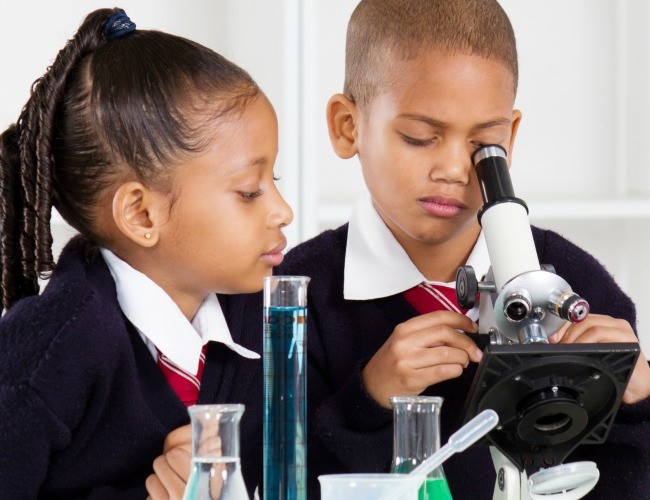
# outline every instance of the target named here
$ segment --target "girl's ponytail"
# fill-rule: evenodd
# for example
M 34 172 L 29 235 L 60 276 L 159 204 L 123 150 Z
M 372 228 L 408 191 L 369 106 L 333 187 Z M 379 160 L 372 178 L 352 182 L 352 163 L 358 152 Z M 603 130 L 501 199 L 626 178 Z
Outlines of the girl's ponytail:
M 22 297 L 38 293 L 38 278 L 48 277 L 53 268 L 50 216 L 54 205 L 66 222 L 95 244 L 111 247 L 98 221 L 99 208 L 117 183 L 135 179 L 154 189 L 170 192 L 174 169 L 186 156 L 203 152 L 213 138 L 213 123 L 227 115 L 241 111 L 261 91 L 248 73 L 213 51 L 187 39 L 158 31 L 138 30 L 121 9 L 100 9 L 88 15 L 75 35 L 60 52 L 44 76 L 35 82 L 31 95 L 16 124 L 2 134 L 0 144 L 0 262 L 2 307 L 6 309 Z
M 8 128 L 0 137 L 0 236 L 1 292 L 2 306 L 5 310 L 22 297 L 37 294 L 39 290 L 38 277 L 47 278 L 53 269 L 52 244 L 50 221 L 52 207 L 55 160 L 54 150 L 58 139 L 57 114 L 63 112 L 63 98 L 69 77 L 82 59 L 107 41 L 103 30 L 107 20 L 119 9 L 103 9 L 94 12 L 87 17 L 76 34 L 58 54 L 55 60 L 43 76 L 34 82 L 29 100 L 23 109 L 16 124 Z

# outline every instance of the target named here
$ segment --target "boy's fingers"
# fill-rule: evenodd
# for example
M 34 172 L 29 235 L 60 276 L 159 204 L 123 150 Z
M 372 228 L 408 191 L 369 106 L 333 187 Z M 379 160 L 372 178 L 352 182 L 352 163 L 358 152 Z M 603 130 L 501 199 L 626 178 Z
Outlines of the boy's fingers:
M 440 365 L 430 366 L 419 371 L 420 382 L 423 387 L 427 387 L 433 384 L 429 381 L 435 381 L 435 383 L 439 383 L 443 381 L 452 379 L 460 376 L 463 372 L 463 367 L 458 364 L 438 364 Z
M 470 358 L 468 354 L 465 350 L 445 345 L 427 349 L 421 356 L 416 357 L 413 361 L 412 367 L 415 369 L 425 369 L 439 365 L 457 365 L 462 368 L 466 367 L 469 364 Z
M 555 333 L 548 338 L 550 344 L 555 344 L 560 343 L 564 336 L 567 330 L 571 325 L 572 324 L 568 322 L 564 322 L 566 323 Z
M 638 342 L 633 330 L 627 321 L 607 316 L 593 314 L 588 316 L 585 320 L 579 323 L 569 325 L 561 339 L 560 343 L 566 344 L 571 343 L 591 343 L 614 342 Z
M 470 336 L 449 327 L 442 325 L 437 325 L 418 334 L 423 336 L 427 343 L 422 347 L 429 348 L 434 348 L 443 345 L 462 350 L 466 353 L 470 360 L 474 362 L 479 362 L 482 357 L 482 352 L 477 346 Z
M 455 329 L 467 332 L 474 333 L 478 331 L 478 326 L 467 316 L 451 311 L 437 311 L 430 313 L 424 314 L 415 317 L 399 325 L 398 328 L 403 327 L 405 329 L 420 330 L 441 325 L 445 325 Z
M 443 344 L 452 346 L 466 351 L 471 361 L 479 362 L 482 357 L 482 352 L 471 338 L 462 332 L 478 332 L 478 327 L 469 317 L 450 311 L 438 311 L 413 318 L 399 325 L 395 330 L 393 337 L 396 342 L 403 340 L 413 346 L 414 336 L 419 336 L 422 347 L 435 347 Z

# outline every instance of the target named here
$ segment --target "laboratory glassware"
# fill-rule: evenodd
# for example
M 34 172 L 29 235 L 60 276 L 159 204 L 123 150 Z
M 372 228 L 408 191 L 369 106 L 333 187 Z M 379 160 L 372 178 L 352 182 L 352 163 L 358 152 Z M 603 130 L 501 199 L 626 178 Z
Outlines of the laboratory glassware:
M 264 279 L 264 357 L 264 475 L 263 490 L 265 500 L 306 500 L 307 489 L 306 420 L 306 347 L 307 313 L 307 288 L 310 278 L 303 276 L 271 276 Z
M 184 493 L 183 500 L 249 500 L 240 465 L 239 425 L 244 409 L 244 404 L 212 404 L 210 405 L 195 405 L 188 408 L 191 420 L 192 432 L 192 466 L 189 480 Z
M 440 412 L 443 401 L 442 397 L 417 396 L 415 397 L 391 397 L 390 401 L 393 408 L 394 421 L 393 446 L 393 457 L 391 472 L 398 473 L 409 473 L 437 451 L 440 447 Z M 429 473 L 419 492 L 419 500 L 451 500 L 451 495 L 443 468 L 439 466 Z

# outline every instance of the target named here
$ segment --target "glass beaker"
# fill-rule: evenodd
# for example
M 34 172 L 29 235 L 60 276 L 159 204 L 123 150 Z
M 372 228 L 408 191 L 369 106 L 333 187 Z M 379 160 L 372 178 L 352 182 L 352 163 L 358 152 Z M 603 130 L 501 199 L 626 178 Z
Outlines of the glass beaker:
M 416 397 L 391 397 L 390 401 L 393 407 L 394 421 L 393 459 L 391 468 L 391 472 L 398 473 L 408 473 L 430 456 L 440 448 L 440 412 L 443 401 L 441 397 L 418 396 Z M 419 492 L 419 500 L 451 500 L 452 498 L 442 466 L 429 473 Z
M 265 500 L 306 500 L 307 489 L 306 420 L 306 344 L 307 312 L 307 288 L 310 278 L 302 276 L 268 276 L 264 281 L 264 454 L 264 475 L 263 494 Z
M 214 404 L 212 405 L 197 405 L 187 408 L 191 418 L 192 434 L 192 467 L 189 479 L 182 500 L 249 500 L 240 465 L 239 432 L 239 423 L 244 410 L 244 404 Z

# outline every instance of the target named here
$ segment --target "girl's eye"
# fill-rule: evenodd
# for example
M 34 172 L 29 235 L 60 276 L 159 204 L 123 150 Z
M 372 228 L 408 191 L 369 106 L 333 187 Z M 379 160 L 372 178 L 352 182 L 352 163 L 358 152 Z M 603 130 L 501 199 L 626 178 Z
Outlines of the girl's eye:
M 263 194 L 262 190 L 258 189 L 257 191 L 251 192 L 239 192 L 240 196 L 246 200 L 251 201 L 260 196 Z
M 404 135 L 402 135 L 402 139 L 408 144 L 413 146 L 422 147 L 427 146 L 433 143 L 435 139 L 418 139 L 414 138 Z

